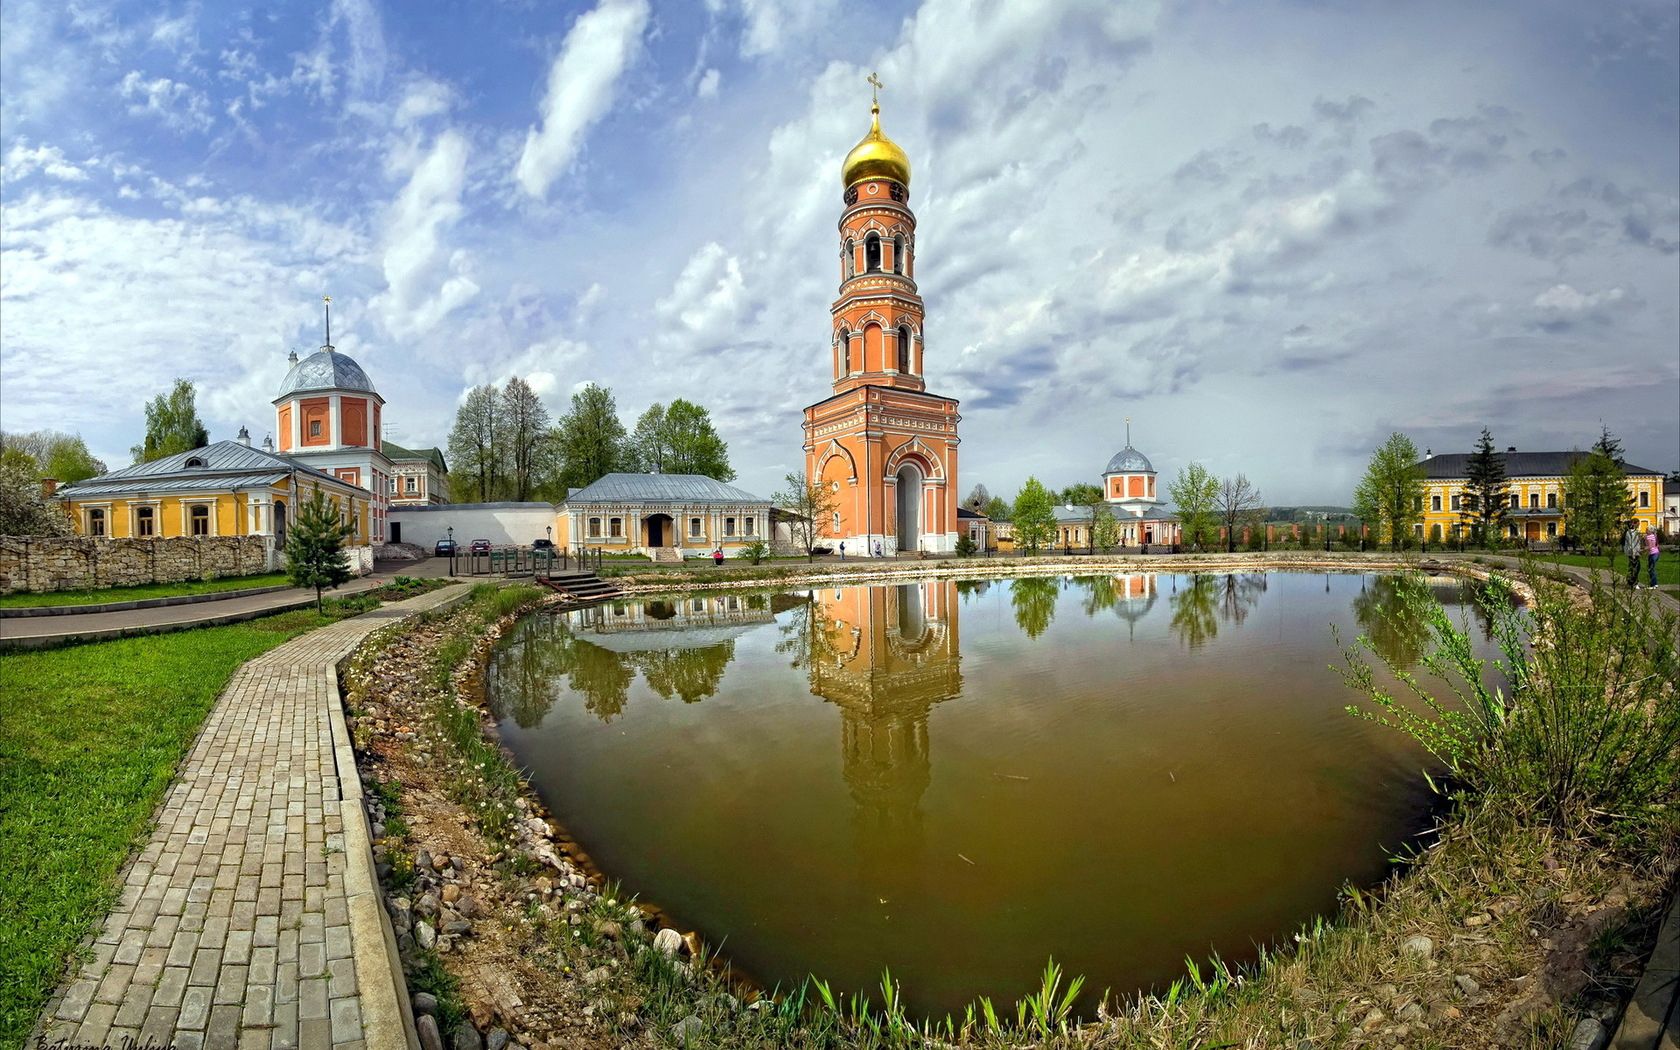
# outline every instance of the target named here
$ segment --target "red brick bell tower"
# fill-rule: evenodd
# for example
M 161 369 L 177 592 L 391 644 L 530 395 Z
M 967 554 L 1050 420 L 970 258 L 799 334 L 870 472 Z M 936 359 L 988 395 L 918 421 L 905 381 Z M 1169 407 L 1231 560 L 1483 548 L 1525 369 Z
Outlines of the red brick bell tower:
M 924 307 L 915 283 L 916 219 L 909 206 L 910 165 L 906 153 L 880 131 L 878 98 L 873 100 L 870 132 L 849 152 L 842 169 L 844 207 L 839 221 L 840 291 L 832 306 L 831 361 L 834 395 L 805 409 L 804 427 L 807 476 L 836 495 L 837 512 L 817 529 L 833 547 L 844 541 L 848 556 L 916 550 L 943 552 L 954 550 L 957 534 L 958 401 L 928 393 L 924 378 Z M 869 81 L 878 90 L 881 85 L 872 73 Z

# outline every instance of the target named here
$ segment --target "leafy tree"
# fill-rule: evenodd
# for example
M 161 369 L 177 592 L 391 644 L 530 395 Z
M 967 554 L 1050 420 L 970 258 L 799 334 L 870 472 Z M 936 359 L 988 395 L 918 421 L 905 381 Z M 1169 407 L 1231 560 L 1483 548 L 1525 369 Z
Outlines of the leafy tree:
M 449 457 L 455 468 L 450 475 L 453 496 L 457 502 L 484 502 L 501 498 L 501 460 L 503 453 L 501 406 L 497 389 L 492 383 L 470 389 L 458 410 L 448 441 Z
M 70 520 L 60 507 L 50 502 L 42 495 L 39 475 L 30 457 L 7 446 L 0 454 L 0 536 L 64 536 L 73 533 Z
M 570 411 L 561 418 L 556 428 L 556 444 L 561 463 L 561 484 L 570 489 L 585 486 L 605 475 L 623 469 L 627 464 L 627 433 L 617 414 L 616 401 L 610 389 L 591 383 L 572 395 Z
M 1420 520 L 1423 491 L 1423 472 L 1415 444 L 1403 434 L 1396 432 L 1375 451 L 1365 474 L 1354 493 L 1355 509 L 1362 519 L 1376 525 L 1379 540 L 1386 538 L 1394 551 L 1400 549 L 1413 523 Z
M 318 610 L 324 611 L 322 588 L 336 587 L 352 578 L 343 543 L 352 535 L 354 528 L 348 517 L 342 514 L 336 500 L 329 501 L 323 492 L 317 490 L 309 500 L 302 502 L 288 531 L 286 543 L 287 572 L 294 585 L 301 587 L 312 587 L 316 590 Z
M 628 449 L 636 471 L 650 473 L 666 473 L 666 462 L 669 455 L 669 448 L 665 417 L 666 413 L 664 404 L 656 402 L 646 410 L 638 420 L 628 440 Z
M 1460 494 L 1460 515 L 1471 531 L 1472 541 L 1479 545 L 1492 545 L 1504 532 L 1508 506 L 1508 491 L 1506 467 L 1503 455 L 1496 451 L 1489 429 L 1484 427 L 1477 445 L 1466 465 L 1467 482 Z
M 1092 544 L 1099 550 L 1106 552 L 1118 546 L 1121 536 L 1121 525 L 1105 502 L 1099 502 L 1093 509 L 1091 532 Z
M 52 430 L 42 430 L 25 433 L 0 434 L 0 447 L 27 458 L 30 462 L 29 468 L 40 478 L 53 478 L 63 485 L 69 485 L 105 473 L 108 469 L 105 463 L 93 456 L 80 436 Z
M 664 427 L 670 459 L 665 470 L 670 473 L 702 475 L 724 482 L 734 481 L 736 474 L 729 464 L 727 444 L 717 432 L 706 409 L 692 402 L 679 398 L 672 401 L 664 414 Z
M 1594 553 L 1606 552 L 1613 562 L 1617 539 L 1635 515 L 1632 495 L 1627 486 L 1619 442 L 1605 429 L 1589 453 L 1575 460 L 1565 481 L 1565 532 L 1587 546 Z
M 508 380 L 499 398 L 500 429 L 504 436 L 508 491 L 514 500 L 525 501 L 532 499 L 543 480 L 549 465 L 553 440 L 548 411 L 532 388 L 521 378 L 514 376 Z
M 827 530 L 826 524 L 838 506 L 838 495 L 820 481 L 812 483 L 804 471 L 785 474 L 784 480 L 787 487 L 772 497 L 775 504 L 791 512 L 796 516 L 792 523 L 792 531 L 796 543 L 805 549 L 809 560 L 814 560 L 814 551 L 819 539 Z
M 960 557 L 967 557 L 973 555 L 977 549 L 976 543 L 968 533 L 965 532 L 960 534 L 956 542 L 955 551 Z
M 1264 512 L 1259 491 L 1242 473 L 1232 478 L 1227 478 L 1220 482 L 1214 503 L 1218 518 L 1227 531 L 1227 552 L 1236 550 L 1238 529 L 1259 524 Z
M 142 443 L 132 447 L 131 452 L 136 463 L 148 462 L 208 445 L 208 433 L 197 413 L 195 388 L 190 381 L 178 378 L 169 394 L 160 394 L 145 406 L 146 424 L 145 436 Z
M 1212 542 L 1216 531 L 1216 506 L 1220 491 L 1220 481 L 1198 463 L 1192 463 L 1182 469 L 1168 488 L 1168 496 L 1174 505 L 1180 522 L 1182 541 L 1187 545 L 1198 547 Z
M 1013 505 L 1013 519 L 1015 527 L 1015 540 L 1017 547 L 1026 549 L 1030 553 L 1035 553 L 1054 538 L 1055 527 L 1052 494 L 1034 477 L 1029 477 L 1018 494 Z
M 973 511 L 985 513 L 992 501 L 992 497 L 984 483 L 976 483 L 963 505 Z
M 1000 496 L 992 496 L 988 501 L 983 510 L 992 521 L 1001 522 L 1011 521 L 1011 508 L 1009 502 Z
M 1104 500 L 1104 493 L 1100 486 L 1086 482 L 1076 482 L 1063 489 L 1059 495 L 1059 499 L 1066 505 L 1077 506 L 1092 506 Z

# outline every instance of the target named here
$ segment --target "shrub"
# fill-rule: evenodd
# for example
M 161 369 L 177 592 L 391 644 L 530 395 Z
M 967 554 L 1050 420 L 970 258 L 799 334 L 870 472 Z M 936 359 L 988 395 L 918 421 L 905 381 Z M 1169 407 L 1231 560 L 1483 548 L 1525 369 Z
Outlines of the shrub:
M 756 539 L 750 543 L 743 546 L 739 553 L 738 557 L 749 560 L 754 565 L 759 565 L 770 553 L 768 545 L 761 539 Z
M 1447 685 L 1451 699 L 1436 697 L 1411 671 L 1388 662 L 1389 670 L 1417 704 L 1405 704 L 1377 680 L 1364 654 L 1376 651 L 1367 635 L 1345 650 L 1348 684 L 1368 696 L 1375 709 L 1348 709 L 1414 736 L 1471 790 L 1532 809 L 1540 817 L 1569 826 L 1603 820 L 1641 822 L 1680 800 L 1680 663 L 1676 653 L 1677 617 L 1657 611 L 1651 596 L 1592 584 L 1585 596 L 1530 569 L 1524 575 L 1536 598 L 1528 611 L 1514 604 L 1509 585 L 1495 577 L 1476 597 L 1502 656 L 1490 666 L 1475 654 L 1466 625 L 1456 625 L 1416 575 L 1407 577 L 1397 615 L 1420 617 L 1430 639 L 1420 665 Z
M 966 532 L 958 537 L 955 548 L 957 554 L 962 557 L 967 557 L 971 556 L 975 553 L 977 546 L 974 541 Z

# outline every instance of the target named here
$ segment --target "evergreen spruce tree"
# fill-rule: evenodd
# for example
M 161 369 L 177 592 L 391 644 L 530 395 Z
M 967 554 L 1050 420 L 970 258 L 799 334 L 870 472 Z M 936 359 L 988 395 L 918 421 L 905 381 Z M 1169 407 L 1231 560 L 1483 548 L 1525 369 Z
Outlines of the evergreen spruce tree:
M 1506 467 L 1503 456 L 1495 450 L 1489 429 L 1484 427 L 1477 445 L 1469 458 L 1466 469 L 1467 483 L 1460 495 L 1460 514 L 1472 533 L 1473 543 L 1492 547 L 1503 533 L 1508 505 L 1508 489 Z
M 341 514 L 336 500 L 330 502 L 318 489 L 310 500 L 301 504 L 287 535 L 286 551 L 288 574 L 294 585 L 316 589 L 318 610 L 324 612 L 323 588 L 336 587 L 352 578 L 343 544 L 353 533 L 353 525 Z

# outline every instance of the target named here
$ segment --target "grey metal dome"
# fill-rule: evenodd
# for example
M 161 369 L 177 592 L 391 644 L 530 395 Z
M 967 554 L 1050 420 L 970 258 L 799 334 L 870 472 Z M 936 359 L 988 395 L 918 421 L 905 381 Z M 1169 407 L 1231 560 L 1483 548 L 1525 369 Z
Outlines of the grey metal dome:
M 1104 474 L 1124 473 L 1154 473 L 1152 466 L 1147 458 L 1132 446 L 1128 445 L 1110 459 Z
M 299 392 L 322 390 L 347 390 L 377 393 L 369 377 L 353 359 L 329 347 L 311 354 L 291 366 L 279 390 L 277 400 Z

